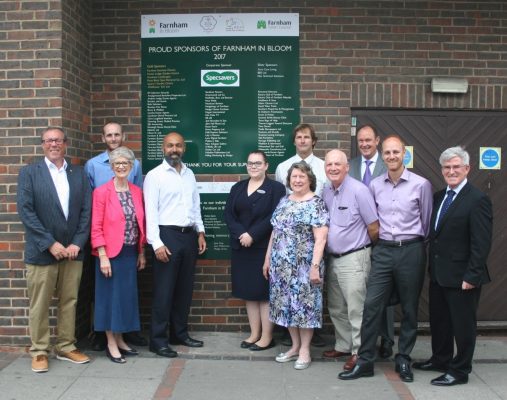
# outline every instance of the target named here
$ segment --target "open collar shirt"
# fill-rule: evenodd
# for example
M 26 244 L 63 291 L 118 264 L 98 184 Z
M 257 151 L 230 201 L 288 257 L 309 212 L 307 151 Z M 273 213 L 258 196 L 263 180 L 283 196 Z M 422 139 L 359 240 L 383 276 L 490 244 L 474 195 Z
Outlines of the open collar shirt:
M 69 213 L 70 186 L 68 181 L 66 169 L 67 169 L 68 165 L 65 159 L 61 168 L 59 168 L 46 157 L 44 159 L 46 164 L 48 168 L 53 182 L 64 214 L 66 219 L 68 219 Z

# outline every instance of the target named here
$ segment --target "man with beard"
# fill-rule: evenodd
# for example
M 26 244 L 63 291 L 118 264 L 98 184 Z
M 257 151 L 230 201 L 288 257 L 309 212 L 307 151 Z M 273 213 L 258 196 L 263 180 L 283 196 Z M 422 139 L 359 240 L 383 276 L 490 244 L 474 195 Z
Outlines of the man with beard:
M 196 259 L 198 253 L 202 254 L 206 248 L 203 223 L 200 210 L 200 201 L 194 174 L 181 160 L 185 150 L 184 136 L 176 132 L 171 132 L 164 137 L 162 148 L 164 159 L 161 164 L 147 174 L 144 183 L 144 195 L 146 212 L 147 240 L 154 250 L 153 267 L 153 297 L 150 340 L 150 351 L 164 357 L 176 357 L 177 353 L 168 344 L 179 344 L 191 347 L 203 347 L 203 342 L 190 337 L 188 333 L 188 318 L 192 297 Z M 167 332 L 168 324 L 170 333 L 168 338 Z

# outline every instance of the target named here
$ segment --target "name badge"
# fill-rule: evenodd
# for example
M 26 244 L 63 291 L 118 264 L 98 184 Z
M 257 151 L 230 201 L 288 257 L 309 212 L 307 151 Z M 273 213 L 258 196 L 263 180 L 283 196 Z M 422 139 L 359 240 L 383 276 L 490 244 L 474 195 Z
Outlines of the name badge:
M 266 193 L 265 190 L 259 189 L 256 191 L 261 194 L 265 194 Z

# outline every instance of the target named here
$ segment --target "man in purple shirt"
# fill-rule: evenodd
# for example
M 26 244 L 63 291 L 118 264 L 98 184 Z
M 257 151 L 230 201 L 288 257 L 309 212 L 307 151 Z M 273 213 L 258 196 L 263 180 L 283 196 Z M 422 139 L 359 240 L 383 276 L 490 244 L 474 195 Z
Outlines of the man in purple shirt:
M 426 260 L 425 240 L 429 232 L 432 204 L 432 190 L 429 181 L 407 170 L 403 164 L 405 145 L 399 136 L 391 135 L 384 140 L 382 147 L 382 155 L 388 171 L 371 182 L 370 189 L 376 201 L 380 224 L 379 240 L 372 252 L 372 267 L 368 282 L 361 331 L 361 344 L 356 365 L 352 370 L 340 373 L 339 379 L 347 380 L 374 375 L 375 347 L 383 309 L 388 305 L 393 289 L 398 295 L 403 316 L 401 322 L 398 349 L 395 359 L 396 370 L 403 382 L 413 382 L 413 374 L 410 367 L 410 354 L 416 341 L 418 301 L 423 284 Z
M 334 358 L 350 356 L 344 365 L 344 370 L 348 371 L 353 369 L 356 363 L 357 355 L 361 342 L 360 336 L 364 302 L 366 295 L 366 284 L 371 265 L 371 246 L 378 238 L 379 225 L 375 202 L 367 186 L 349 176 L 349 165 L 345 153 L 339 150 L 330 150 L 325 157 L 325 171 L 330 184 L 325 186 L 323 193 L 323 198 L 330 214 L 330 224 L 327 241 L 328 264 L 327 262 L 328 305 L 329 313 L 335 329 L 335 344 L 334 349 L 323 352 L 323 357 Z

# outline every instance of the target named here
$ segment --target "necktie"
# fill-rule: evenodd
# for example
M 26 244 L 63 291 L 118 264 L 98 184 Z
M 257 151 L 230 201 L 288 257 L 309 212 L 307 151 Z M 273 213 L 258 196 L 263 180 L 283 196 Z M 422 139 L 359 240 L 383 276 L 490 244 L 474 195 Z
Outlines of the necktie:
M 438 228 L 442 220 L 444 215 L 445 215 L 451 204 L 454 196 L 456 194 L 453 190 L 449 190 L 441 208 L 437 224 L 437 228 Z
M 370 169 L 370 164 L 371 166 L 372 162 L 371 160 L 365 160 L 366 165 L 365 170 L 362 181 L 368 187 L 372 178 L 372 177 Z

